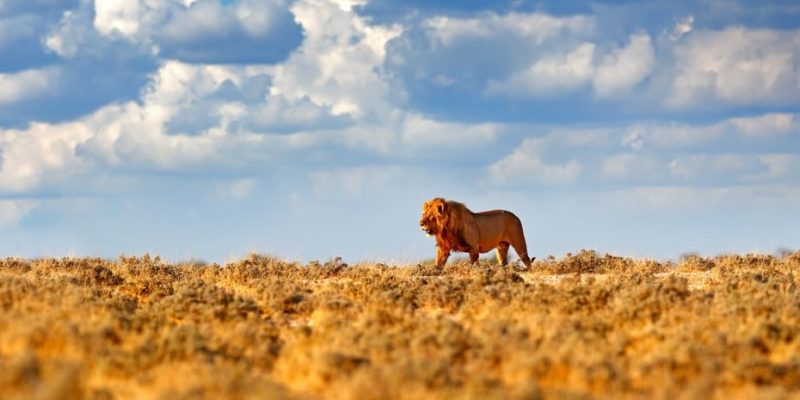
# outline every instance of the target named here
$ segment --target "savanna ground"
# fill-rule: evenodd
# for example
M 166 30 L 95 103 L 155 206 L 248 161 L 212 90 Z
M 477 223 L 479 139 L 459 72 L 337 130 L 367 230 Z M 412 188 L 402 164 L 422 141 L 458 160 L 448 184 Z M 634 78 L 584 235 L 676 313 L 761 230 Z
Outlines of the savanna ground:
M 583 252 L 535 262 L 533 272 L 522 272 L 486 261 L 475 267 L 461 261 L 439 270 L 428 264 L 412 266 L 346 265 L 339 261 L 304 265 L 256 255 L 228 265 L 169 264 L 152 258 L 0 260 L 0 399 L 255 398 L 414 399 L 435 398 L 779 398 L 800 396 L 800 251 L 777 256 L 734 255 L 705 258 L 691 255 L 673 263 L 631 259 Z

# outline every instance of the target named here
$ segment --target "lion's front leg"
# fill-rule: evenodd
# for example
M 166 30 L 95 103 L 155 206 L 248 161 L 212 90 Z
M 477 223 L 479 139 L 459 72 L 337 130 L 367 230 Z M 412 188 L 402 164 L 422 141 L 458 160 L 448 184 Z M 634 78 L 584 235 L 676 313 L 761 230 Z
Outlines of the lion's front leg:
M 444 249 L 440 247 L 437 247 L 436 264 L 440 268 L 444 266 L 448 259 L 450 255 L 450 251 Z
M 472 264 L 473 264 L 477 263 L 479 258 L 480 254 L 477 248 L 473 248 L 469 250 L 470 259 Z

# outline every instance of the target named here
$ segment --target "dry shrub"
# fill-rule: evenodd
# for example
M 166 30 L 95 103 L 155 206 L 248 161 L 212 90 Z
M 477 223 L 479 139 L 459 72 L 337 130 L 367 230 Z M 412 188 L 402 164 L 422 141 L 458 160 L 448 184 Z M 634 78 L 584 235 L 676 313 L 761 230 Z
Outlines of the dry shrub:
M 439 270 L 429 262 L 406 267 L 366 264 L 347 265 L 340 258 L 303 265 L 256 254 L 224 266 L 189 263 L 169 264 L 157 257 L 121 257 L 114 261 L 98 259 L 0 259 L 0 398 L 340 398 L 344 399 L 385 398 L 501 398 L 692 397 L 780 398 L 800 395 L 800 304 L 798 300 L 800 253 L 786 251 L 778 256 L 760 255 L 685 256 L 675 263 L 625 258 L 583 249 L 576 254 L 536 261 L 532 272 L 482 259 L 476 266 L 458 259 Z
M 669 266 L 653 260 L 637 260 L 606 254 L 602 256 L 598 256 L 594 250 L 581 250 L 576 254 L 567 253 L 562 260 L 557 260 L 551 256 L 544 260 L 536 263 L 534 270 L 552 274 L 566 274 L 573 273 L 584 274 L 599 273 L 603 274 L 618 273 L 626 274 L 635 272 L 652 273 L 664 272 L 668 271 Z

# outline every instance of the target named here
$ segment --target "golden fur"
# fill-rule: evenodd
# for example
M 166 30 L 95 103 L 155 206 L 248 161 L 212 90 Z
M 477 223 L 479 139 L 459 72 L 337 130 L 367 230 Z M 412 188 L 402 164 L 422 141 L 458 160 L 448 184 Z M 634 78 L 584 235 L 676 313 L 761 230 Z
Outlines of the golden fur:
M 446 263 L 451 251 L 470 253 L 470 258 L 473 263 L 477 262 L 479 254 L 495 249 L 498 261 L 504 267 L 507 263 L 507 255 L 509 246 L 513 247 L 524 264 L 530 269 L 532 259 L 528 259 L 527 248 L 521 222 L 513 213 L 505 210 L 497 210 L 475 213 L 471 212 L 464 204 L 439 198 L 435 198 L 423 204 L 423 210 L 419 227 L 428 234 L 435 236 L 437 248 L 436 265 L 441 267 Z

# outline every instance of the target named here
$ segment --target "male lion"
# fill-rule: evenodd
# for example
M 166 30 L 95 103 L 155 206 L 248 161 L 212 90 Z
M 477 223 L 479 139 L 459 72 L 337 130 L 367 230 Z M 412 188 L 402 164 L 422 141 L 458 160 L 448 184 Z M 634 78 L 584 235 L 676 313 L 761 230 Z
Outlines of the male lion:
M 495 249 L 498 262 L 503 266 L 507 265 L 507 256 L 509 245 L 513 247 L 527 268 L 531 268 L 531 263 L 535 258 L 528 258 L 527 249 L 522 226 L 518 217 L 506 210 L 495 210 L 476 213 L 471 212 L 464 204 L 439 198 L 435 198 L 423 204 L 423 210 L 420 222 L 420 227 L 429 237 L 433 234 L 436 238 L 437 251 L 436 266 L 443 267 L 452 251 L 469 253 L 472 263 L 478 262 L 479 254 Z

